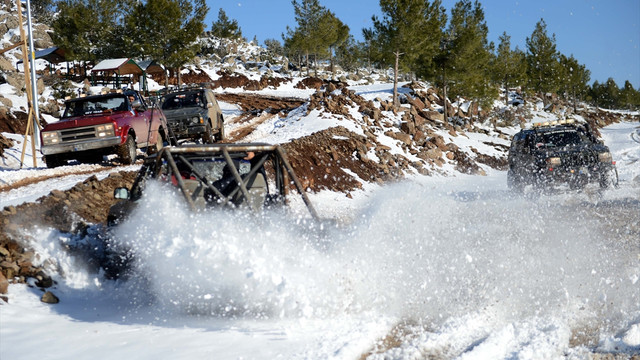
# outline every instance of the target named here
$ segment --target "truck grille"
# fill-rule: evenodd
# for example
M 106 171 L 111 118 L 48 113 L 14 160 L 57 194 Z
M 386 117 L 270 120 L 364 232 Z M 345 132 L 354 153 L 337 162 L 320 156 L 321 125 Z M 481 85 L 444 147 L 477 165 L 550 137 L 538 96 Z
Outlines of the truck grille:
M 61 137 L 61 143 L 66 143 L 79 141 L 96 138 L 96 132 L 94 126 L 88 127 L 76 128 L 60 130 L 59 132 Z
M 572 166 L 587 166 L 597 164 L 597 156 L 593 152 L 589 151 L 582 151 L 584 152 L 579 152 L 567 154 L 563 159 L 563 163 Z

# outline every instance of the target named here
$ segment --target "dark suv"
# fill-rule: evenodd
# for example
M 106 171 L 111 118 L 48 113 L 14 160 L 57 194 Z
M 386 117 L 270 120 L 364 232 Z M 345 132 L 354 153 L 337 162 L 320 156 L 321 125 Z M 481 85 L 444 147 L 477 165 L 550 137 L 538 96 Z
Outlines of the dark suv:
M 181 139 L 202 140 L 203 143 L 213 143 L 221 141 L 225 138 L 223 114 L 213 93 L 210 89 L 202 88 L 194 88 L 170 92 L 163 96 L 162 101 L 162 109 L 167 119 L 170 128 L 177 139 Z
M 539 189 L 550 189 L 557 185 L 563 184 L 568 185 L 570 189 L 581 189 L 589 182 L 598 182 L 601 188 L 606 188 L 613 182 L 618 182 L 612 176 L 615 172 L 615 165 L 608 147 L 598 140 L 586 123 L 581 123 L 574 120 L 562 120 L 536 124 L 530 129 L 523 130 L 514 135 L 509 151 L 508 157 L 509 169 L 507 175 L 507 180 L 509 188 L 517 192 L 523 192 L 526 185 L 531 185 Z

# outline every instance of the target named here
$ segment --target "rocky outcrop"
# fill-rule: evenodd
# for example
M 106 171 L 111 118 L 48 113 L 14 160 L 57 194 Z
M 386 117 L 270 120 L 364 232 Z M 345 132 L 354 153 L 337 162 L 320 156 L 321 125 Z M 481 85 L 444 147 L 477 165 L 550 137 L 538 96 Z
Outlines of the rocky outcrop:
M 50 264 L 44 263 L 36 265 L 38 257 L 30 248 L 31 239 L 23 230 L 36 226 L 52 227 L 64 232 L 75 232 L 84 231 L 90 223 L 105 223 L 108 210 L 116 201 L 113 197 L 113 190 L 117 187 L 130 187 L 135 177 L 136 172 L 124 172 L 114 173 L 102 181 L 93 176 L 66 191 L 54 190 L 48 195 L 40 198 L 35 202 L 5 207 L 0 213 L 0 294 L 6 294 L 6 283 L 25 283 L 29 279 L 35 279 L 35 286 L 43 288 L 51 287 L 53 282 L 46 272 Z

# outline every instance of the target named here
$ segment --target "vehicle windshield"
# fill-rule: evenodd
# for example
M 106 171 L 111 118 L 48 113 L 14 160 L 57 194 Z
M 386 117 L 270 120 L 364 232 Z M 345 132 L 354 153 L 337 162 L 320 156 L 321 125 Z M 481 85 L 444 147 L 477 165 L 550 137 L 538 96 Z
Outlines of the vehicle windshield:
M 202 92 L 194 91 L 192 92 L 170 94 L 166 96 L 163 102 L 162 107 L 163 110 L 167 110 L 183 108 L 188 107 L 200 107 L 204 104 Z
M 584 142 L 584 139 L 575 131 L 564 131 L 562 132 L 553 132 L 538 134 L 536 138 L 536 147 L 561 147 L 574 145 L 578 145 Z
M 117 96 L 94 98 L 80 99 L 67 102 L 63 118 L 81 116 L 102 113 L 106 111 L 119 111 L 128 110 L 124 95 Z

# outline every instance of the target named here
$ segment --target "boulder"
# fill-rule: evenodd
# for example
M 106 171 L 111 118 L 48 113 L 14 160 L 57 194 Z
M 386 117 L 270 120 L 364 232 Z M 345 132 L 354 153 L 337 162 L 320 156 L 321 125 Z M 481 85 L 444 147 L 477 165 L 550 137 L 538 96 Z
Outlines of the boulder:
M 49 291 L 48 291 L 44 293 L 41 298 L 41 302 L 47 303 L 50 304 L 55 304 L 59 303 L 59 298 L 51 292 Z

